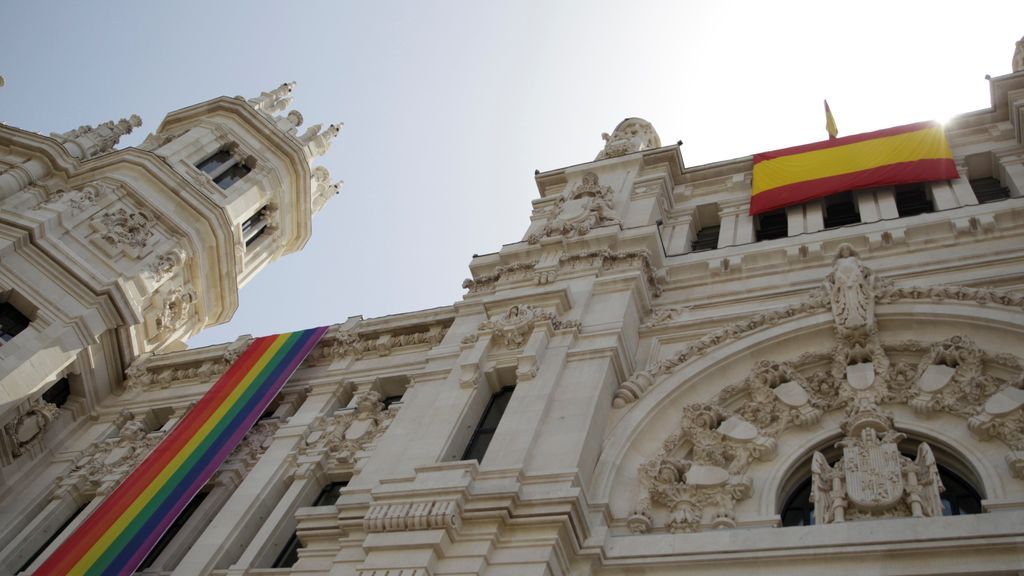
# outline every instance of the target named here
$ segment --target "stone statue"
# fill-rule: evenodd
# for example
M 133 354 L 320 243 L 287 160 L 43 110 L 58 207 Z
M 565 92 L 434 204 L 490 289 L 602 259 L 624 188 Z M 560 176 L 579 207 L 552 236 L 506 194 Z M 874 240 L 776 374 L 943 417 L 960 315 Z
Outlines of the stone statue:
M 1016 43 L 1012 61 L 1012 72 L 1019 72 L 1024 71 L 1024 36 Z
M 838 334 L 843 337 L 862 334 L 872 334 L 876 332 L 874 309 L 874 294 L 875 276 L 871 269 L 861 264 L 858 253 L 850 244 L 844 243 L 839 248 L 834 261 L 832 272 L 825 277 L 824 286 L 830 296 L 835 325 Z
M 640 118 L 625 118 L 615 129 L 611 135 L 603 132 L 602 139 L 606 142 L 604 148 L 594 160 L 601 160 L 616 157 L 635 152 L 660 147 L 661 143 L 658 134 L 650 123 Z

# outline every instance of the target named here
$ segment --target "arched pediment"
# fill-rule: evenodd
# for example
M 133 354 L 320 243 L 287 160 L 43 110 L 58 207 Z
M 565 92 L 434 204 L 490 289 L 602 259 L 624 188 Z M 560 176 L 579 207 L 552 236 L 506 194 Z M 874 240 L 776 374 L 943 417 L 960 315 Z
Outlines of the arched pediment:
M 989 499 L 1024 498 L 1024 387 L 1018 349 L 1024 338 L 1024 312 L 1021 297 L 1011 293 L 959 287 L 898 287 L 875 277 L 853 254 L 839 257 L 828 282 L 801 305 L 732 325 L 653 364 L 625 385 L 644 383 L 617 397 L 620 414 L 605 441 L 591 487 L 591 501 L 607 506 L 619 529 L 689 531 L 717 527 L 775 525 L 780 486 L 795 466 L 831 438 L 843 438 L 851 446 L 893 444 L 891 449 L 860 448 L 869 452 L 888 450 L 893 463 L 900 459 L 894 443 L 905 435 L 944 447 L 970 465 Z M 907 482 L 934 491 L 926 477 L 930 448 L 925 447 L 919 463 L 903 462 L 903 476 L 889 488 L 907 491 Z M 837 288 L 836 273 L 845 257 L 853 281 Z M 933 515 L 935 503 L 917 498 L 912 515 Z M 836 483 L 837 489 L 856 489 L 856 474 Z M 901 492 L 901 513 L 911 514 L 910 496 Z M 865 512 L 854 502 L 848 506 L 853 517 Z M 844 310 L 860 307 L 846 317 Z

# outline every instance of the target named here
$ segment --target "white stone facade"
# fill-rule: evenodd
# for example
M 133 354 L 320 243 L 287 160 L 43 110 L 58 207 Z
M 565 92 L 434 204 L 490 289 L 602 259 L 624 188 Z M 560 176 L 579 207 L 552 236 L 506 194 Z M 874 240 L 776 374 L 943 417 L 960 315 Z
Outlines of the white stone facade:
M 925 211 L 906 203 L 906 189 L 883 188 L 853 193 L 856 221 L 838 226 L 829 200 L 791 207 L 775 222 L 749 216 L 750 157 L 687 169 L 677 146 L 662 146 L 652 125 L 635 117 L 621 122 L 593 162 L 536 175 L 540 195 L 523 240 L 472 260 L 464 299 L 450 306 L 373 319 L 354 318 L 331 328 L 265 416 L 212 480 L 195 511 L 144 572 L 155 574 L 507 575 L 832 574 L 1018 574 L 1024 563 L 1024 69 L 991 81 L 993 108 L 959 116 L 946 127 L 961 178 L 924 186 Z M 285 90 L 248 101 L 220 99 L 173 113 L 143 148 L 103 154 L 80 165 L 49 139 L 2 127 L 3 288 L 35 307 L 31 326 L 0 349 L 0 363 L 12 358 L 71 358 L 16 394 L 0 450 L 0 573 L 19 570 L 82 507 L 93 507 L 239 355 L 250 338 L 196 350 L 170 350 L 167 343 L 230 315 L 235 289 L 270 258 L 300 246 L 329 179 L 307 165 L 323 145 L 316 135 L 295 139 L 293 115 L 274 121 Z M 229 142 L 234 156 L 254 159 L 260 182 L 221 194 L 193 165 Z M 160 171 L 190 183 L 206 202 L 140 204 L 131 192 Z M 276 243 L 261 254 L 248 255 L 237 226 L 269 199 Z M 38 396 L 56 376 L 74 374 L 71 399 L 58 410 Z M 65 250 L 88 254 L 95 276 L 47 268 Z M 31 291 L 9 266 L 29 266 L 49 283 Z M 167 306 L 187 294 L 190 310 L 180 326 Z M 183 210 L 209 211 L 203 226 L 186 227 Z M 330 483 L 345 483 L 334 497 L 317 498 Z M 143 241 L 130 231 L 150 226 L 153 235 Z M 263 147 L 272 134 L 287 153 Z M 298 544 L 297 558 L 283 559 L 290 541 Z M 259 140 L 240 137 L 242 129 L 263 131 Z M 214 254 L 228 265 L 196 263 Z M 298 190 L 295 197 L 274 196 L 274 190 Z M 70 530 L 65 528 L 47 547 L 51 551 Z M 235 271 L 207 279 L 203 270 Z M 104 198 L 98 209 L 74 208 Z

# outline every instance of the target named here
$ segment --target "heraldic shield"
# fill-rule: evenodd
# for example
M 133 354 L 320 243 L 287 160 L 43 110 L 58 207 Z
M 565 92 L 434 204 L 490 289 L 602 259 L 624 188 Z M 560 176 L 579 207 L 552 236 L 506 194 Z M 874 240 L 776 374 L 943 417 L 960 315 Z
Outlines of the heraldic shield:
M 844 468 L 848 498 L 851 502 L 864 509 L 876 509 L 890 507 L 904 496 L 904 483 L 901 464 L 902 457 L 896 444 L 892 443 L 884 443 L 875 445 L 858 443 L 844 447 Z

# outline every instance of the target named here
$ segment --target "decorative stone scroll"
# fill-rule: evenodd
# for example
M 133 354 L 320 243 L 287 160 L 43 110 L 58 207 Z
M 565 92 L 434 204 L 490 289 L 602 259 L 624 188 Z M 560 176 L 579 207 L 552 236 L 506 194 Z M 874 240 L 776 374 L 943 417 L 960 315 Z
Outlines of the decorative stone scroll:
M 55 405 L 36 398 L 30 402 L 28 408 L 13 420 L 4 425 L 3 432 L 12 458 L 18 458 L 27 452 L 31 446 L 39 442 L 53 421 L 59 417 L 60 409 Z
M 560 320 L 556 314 L 527 305 L 513 305 L 506 312 L 494 319 L 480 323 L 479 330 L 491 330 L 496 341 L 505 345 L 507 349 L 512 350 L 522 347 L 526 342 L 535 325 L 539 322 L 550 322 L 555 330 L 570 329 L 578 329 L 581 323 L 577 320 Z
M 614 208 L 613 192 L 610 187 L 601 185 L 596 174 L 590 171 L 584 175 L 581 183 L 568 193 L 564 193 L 557 200 L 552 209 L 553 218 L 546 224 L 540 232 L 532 234 L 528 237 L 528 243 L 533 244 L 539 243 L 543 238 L 557 236 L 569 237 L 584 236 L 592 229 L 599 226 L 622 223 Z
M 314 424 L 299 450 L 299 454 L 322 457 L 329 464 L 351 464 L 364 455 L 372 443 L 384 433 L 394 417 L 395 412 L 384 408 L 381 395 L 374 391 L 368 391 L 357 400 L 355 410 L 340 410 Z
M 363 529 L 369 533 L 447 528 L 454 528 L 458 526 L 460 513 L 458 501 L 454 500 L 433 500 L 413 502 L 380 504 L 372 505 L 363 519 Z

